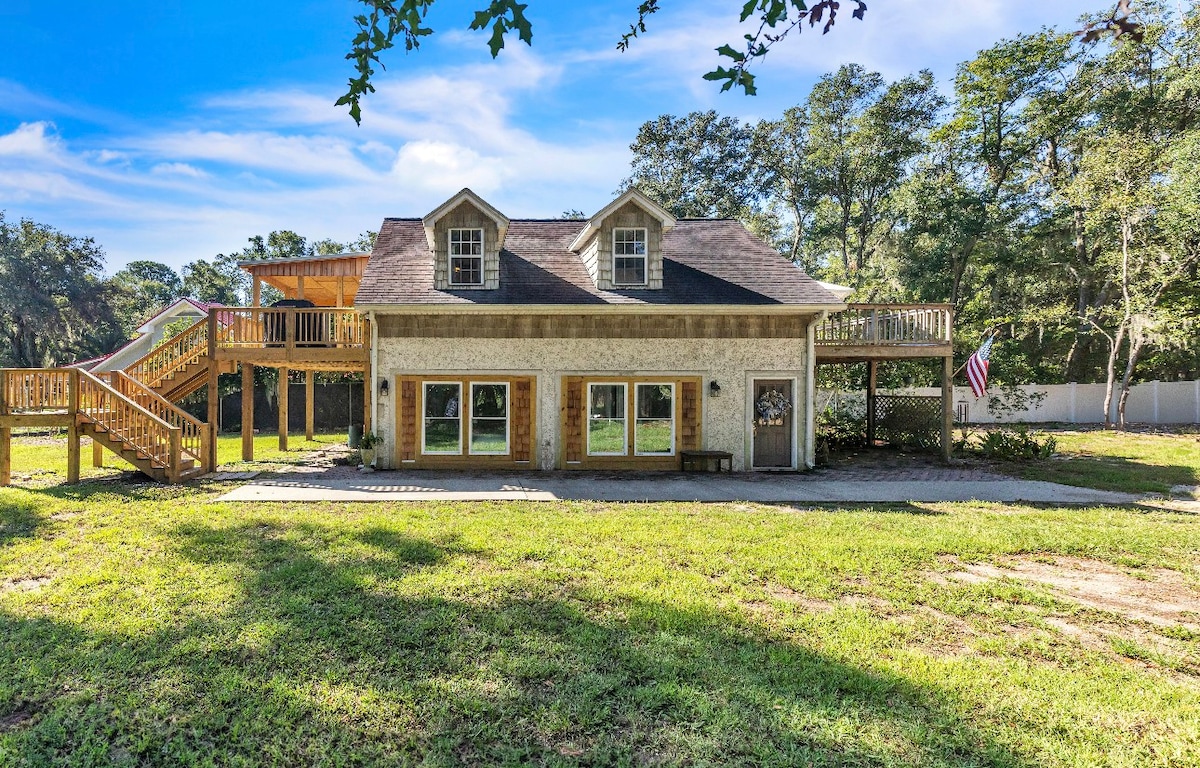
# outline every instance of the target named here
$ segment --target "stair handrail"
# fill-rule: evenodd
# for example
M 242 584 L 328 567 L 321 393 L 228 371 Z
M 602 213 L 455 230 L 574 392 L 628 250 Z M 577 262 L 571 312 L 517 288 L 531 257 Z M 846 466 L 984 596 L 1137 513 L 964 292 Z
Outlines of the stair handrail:
M 125 373 L 151 387 L 158 385 L 169 375 L 204 356 L 208 350 L 208 317 L 203 317 L 179 333 L 161 343 L 141 358 L 125 368 Z
M 77 390 L 78 412 L 128 443 L 143 454 L 151 464 L 165 470 L 171 482 L 178 482 L 182 456 L 182 429 L 173 425 L 105 383 L 90 372 L 79 370 L 74 374 L 78 382 Z M 96 401 L 97 395 L 112 398 L 115 404 L 141 417 L 142 423 L 129 423 L 114 414 L 101 409 L 103 403 Z
M 144 407 L 164 421 L 181 430 L 181 452 L 194 460 L 207 471 L 212 471 L 207 462 L 207 442 L 209 438 L 209 425 L 192 415 L 135 378 L 122 371 L 114 371 L 112 387 L 120 393 L 133 400 L 133 396 L 125 388 L 136 390 L 138 396 L 146 397 L 153 405 Z

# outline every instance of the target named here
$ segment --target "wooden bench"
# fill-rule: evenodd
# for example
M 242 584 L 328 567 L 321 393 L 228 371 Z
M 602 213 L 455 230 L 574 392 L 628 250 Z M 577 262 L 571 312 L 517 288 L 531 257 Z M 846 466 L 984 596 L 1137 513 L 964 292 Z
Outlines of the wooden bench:
M 715 472 L 721 472 L 722 462 L 727 462 L 727 471 L 732 472 L 732 453 L 723 451 L 709 450 L 680 451 L 681 471 L 714 471 L 710 468 L 715 461 Z

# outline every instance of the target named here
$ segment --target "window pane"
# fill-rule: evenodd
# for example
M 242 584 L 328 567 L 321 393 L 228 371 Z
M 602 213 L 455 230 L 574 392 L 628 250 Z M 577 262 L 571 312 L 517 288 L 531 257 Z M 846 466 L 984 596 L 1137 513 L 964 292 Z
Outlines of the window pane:
M 644 257 L 637 256 L 617 257 L 614 261 L 614 284 L 642 284 L 646 282 L 645 272 L 646 262 Z
M 460 406 L 460 385 L 456 383 L 431 383 L 425 385 L 424 407 L 425 417 L 446 418 L 458 419 Z
M 424 452 L 428 453 L 461 453 L 460 438 L 460 423 L 458 419 L 433 418 L 425 418 Z
M 594 418 L 588 421 L 588 454 L 609 454 L 622 455 L 626 454 L 625 439 L 626 433 L 625 421 L 621 419 L 604 419 Z
M 593 384 L 589 386 L 590 397 L 589 413 L 592 418 L 614 418 L 623 419 L 625 414 L 625 384 Z
M 592 455 L 623 455 L 627 453 L 626 416 L 626 389 L 624 384 L 590 384 L 589 389 L 589 411 L 587 452 Z
M 672 420 L 646 420 L 638 419 L 635 424 L 635 452 L 639 454 L 673 454 L 672 425 Z
M 507 415 L 507 386 L 503 384 L 472 384 L 472 416 L 477 417 L 495 417 L 502 418 Z
M 503 419 L 472 419 L 471 426 L 471 452 L 476 453 L 489 453 L 504 454 L 508 452 L 507 437 L 507 421 Z
M 634 428 L 635 454 L 670 454 L 674 453 L 673 438 L 674 407 L 673 402 L 673 386 L 669 384 L 637 384 L 636 389 L 636 416 Z
M 637 389 L 637 415 L 639 419 L 648 418 L 671 419 L 673 415 L 673 387 L 669 384 L 638 384 Z
M 453 284 L 474 285 L 482 284 L 482 259 L 478 257 L 451 257 L 451 265 L 450 282 Z

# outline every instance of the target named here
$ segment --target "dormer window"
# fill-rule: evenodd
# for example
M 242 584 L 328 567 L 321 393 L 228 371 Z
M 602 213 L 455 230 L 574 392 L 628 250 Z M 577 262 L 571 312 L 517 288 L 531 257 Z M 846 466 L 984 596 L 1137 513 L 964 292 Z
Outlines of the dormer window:
M 647 230 L 643 228 L 614 228 L 613 233 L 613 285 L 645 285 L 647 281 Z
M 483 229 L 450 229 L 448 234 L 449 240 L 449 284 L 457 286 L 478 286 L 483 284 Z

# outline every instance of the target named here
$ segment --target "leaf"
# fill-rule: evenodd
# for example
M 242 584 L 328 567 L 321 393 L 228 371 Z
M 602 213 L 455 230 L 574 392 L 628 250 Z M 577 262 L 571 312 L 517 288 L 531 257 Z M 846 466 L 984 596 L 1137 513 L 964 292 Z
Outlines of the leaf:
M 715 50 L 722 56 L 732 59 L 737 62 L 741 62 L 745 60 L 745 55 L 728 44 L 724 44 Z
M 493 26 L 492 33 L 488 44 L 493 58 L 497 57 L 499 53 L 504 47 L 504 36 L 505 28 L 502 20 L 497 20 Z

